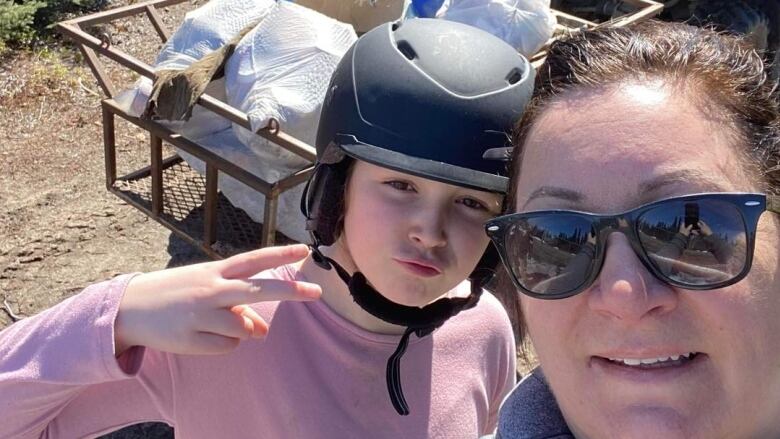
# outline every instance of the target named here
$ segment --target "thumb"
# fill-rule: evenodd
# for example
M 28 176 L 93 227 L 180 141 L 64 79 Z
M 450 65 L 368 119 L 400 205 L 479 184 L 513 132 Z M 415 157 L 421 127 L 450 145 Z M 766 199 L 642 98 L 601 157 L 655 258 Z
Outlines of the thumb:
M 262 271 L 298 261 L 308 256 L 309 252 L 308 247 L 303 244 L 297 244 L 288 246 L 269 247 L 240 254 L 229 258 L 222 261 L 221 275 L 226 279 L 240 279 L 247 278 Z

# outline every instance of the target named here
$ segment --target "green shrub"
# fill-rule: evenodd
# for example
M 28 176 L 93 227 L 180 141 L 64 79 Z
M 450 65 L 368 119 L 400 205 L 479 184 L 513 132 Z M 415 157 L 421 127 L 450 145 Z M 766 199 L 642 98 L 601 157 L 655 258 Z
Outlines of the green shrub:
M 35 19 L 35 24 L 38 29 L 41 29 L 49 27 L 58 21 L 64 18 L 63 15 L 67 13 L 76 13 L 81 14 L 98 10 L 106 6 L 108 0 L 34 0 L 41 1 L 45 4 L 37 11 Z
M 100 9 L 106 5 L 106 0 L 0 0 L 0 48 L 7 46 L 18 46 L 27 44 L 36 38 L 47 36 L 53 24 L 62 19 L 66 13 L 83 13 Z
M 35 14 L 46 4 L 41 1 L 25 1 L 21 3 L 16 3 L 11 0 L 0 0 L 0 45 L 4 46 L 8 43 L 12 44 L 27 43 L 31 41 L 36 34 L 34 26 Z

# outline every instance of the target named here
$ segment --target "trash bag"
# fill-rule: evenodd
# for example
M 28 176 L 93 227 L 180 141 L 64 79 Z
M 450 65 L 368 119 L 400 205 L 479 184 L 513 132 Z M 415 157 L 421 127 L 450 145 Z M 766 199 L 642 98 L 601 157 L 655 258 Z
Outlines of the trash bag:
M 184 21 L 162 48 L 155 62 L 155 71 L 184 70 L 208 55 L 222 50 L 243 31 L 249 26 L 256 25 L 278 5 L 276 0 L 212 0 L 204 5 L 186 14 Z M 231 126 L 230 121 L 200 106 L 195 106 L 187 116 L 187 122 L 171 121 L 165 125 L 188 138 L 196 138 L 221 131 Z M 211 96 L 226 102 L 223 79 L 206 85 L 205 92 Z M 200 87 L 198 96 L 205 90 Z M 146 94 L 147 100 L 151 92 Z
M 445 11 L 439 13 L 439 18 L 468 24 L 484 30 L 502 39 L 511 45 L 523 55 L 529 58 L 539 51 L 552 36 L 557 21 L 550 9 L 550 0 L 452 0 Z
M 279 122 L 282 131 L 313 145 L 322 104 L 329 80 L 338 62 L 357 37 L 351 26 L 299 5 L 286 1 L 260 0 L 213 0 L 204 6 L 188 14 L 184 22 L 160 52 L 156 69 L 161 74 L 153 87 L 149 80 L 141 80 L 132 91 L 124 93 L 118 98 L 132 115 L 138 115 L 143 111 L 139 101 L 146 103 L 147 115 L 186 120 L 159 120 L 163 125 L 229 160 L 266 181 L 275 182 L 311 165 L 309 161 L 255 134 L 273 119 Z M 277 229 L 292 239 L 306 243 L 309 239 L 299 206 L 303 185 L 280 194 L 277 215 Z M 264 198 L 253 189 L 227 176 L 220 176 L 219 188 L 232 204 L 244 210 L 254 221 L 263 222 Z M 225 76 L 205 86 L 206 93 L 247 113 L 252 130 L 247 130 L 200 106 L 193 106 L 209 76 L 219 77 L 223 70 Z M 205 173 L 205 163 L 181 151 L 177 151 L 194 170 Z M 149 97 L 155 97 L 158 112 L 148 111 Z M 182 102 L 165 103 L 160 100 L 173 97 Z
M 234 123 L 237 137 L 244 143 L 257 150 L 265 150 L 275 157 L 283 158 L 297 164 L 297 171 L 309 162 L 253 133 L 268 126 L 271 119 L 278 121 L 282 130 L 309 144 L 314 143 L 321 107 L 330 78 L 343 55 L 356 40 L 357 36 L 351 26 L 294 3 L 281 2 L 270 14 L 241 40 L 225 67 L 227 99 L 230 105 L 243 111 L 248 115 L 251 132 Z
M 212 0 L 204 5 L 186 14 L 184 21 L 162 48 L 155 63 L 157 69 L 183 69 L 212 52 L 224 46 L 250 24 L 256 24 L 278 5 L 276 0 Z
M 253 160 L 260 166 L 253 166 L 250 171 L 267 181 L 276 181 L 311 165 L 309 161 L 255 134 L 259 130 L 267 127 L 271 119 L 278 121 L 281 130 L 308 144 L 314 144 L 321 108 L 330 79 L 340 59 L 358 37 L 351 26 L 294 3 L 284 1 L 279 3 L 265 19 L 242 39 L 225 66 L 227 100 L 230 105 L 248 114 L 251 131 L 233 123 L 234 135 L 253 152 Z M 278 229 L 289 237 L 301 241 L 309 241 L 305 229 L 305 219 L 299 210 L 303 185 L 281 194 L 278 207 Z M 223 193 L 238 207 L 242 207 L 256 221 L 262 221 L 263 201 L 248 193 L 237 194 L 222 186 Z

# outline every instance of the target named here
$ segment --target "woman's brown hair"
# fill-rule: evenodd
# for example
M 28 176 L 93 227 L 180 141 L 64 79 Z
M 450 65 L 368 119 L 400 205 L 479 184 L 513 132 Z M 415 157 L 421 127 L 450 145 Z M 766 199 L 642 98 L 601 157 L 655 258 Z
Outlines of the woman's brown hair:
M 745 41 L 737 37 L 681 23 L 671 23 L 651 20 L 624 27 L 584 31 L 552 43 L 545 61 L 537 73 L 533 97 L 516 127 L 513 139 L 514 146 L 507 209 L 512 212 L 515 204 L 516 184 L 525 141 L 536 120 L 548 103 L 571 90 L 582 88 L 599 88 L 630 81 L 661 80 L 687 91 L 705 111 L 716 114 L 733 128 L 750 175 L 754 176 L 767 192 L 780 193 L 780 121 L 776 83 L 770 79 L 762 57 Z

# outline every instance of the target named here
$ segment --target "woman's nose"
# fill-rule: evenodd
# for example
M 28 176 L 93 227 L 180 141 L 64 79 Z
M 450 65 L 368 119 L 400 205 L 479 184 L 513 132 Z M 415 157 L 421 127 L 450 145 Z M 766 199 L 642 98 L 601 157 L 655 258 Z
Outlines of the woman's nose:
M 676 308 L 678 300 L 678 292 L 671 287 L 659 281 L 647 270 L 633 250 L 625 234 L 615 232 L 608 237 L 606 254 L 600 274 L 595 286 L 590 290 L 588 299 L 590 308 L 596 312 L 629 323 L 637 322 L 647 317 L 661 315 Z
M 417 210 L 410 215 L 409 238 L 417 244 L 427 248 L 444 247 L 447 243 L 447 238 L 445 228 L 447 210 L 437 206 L 427 206 Z

